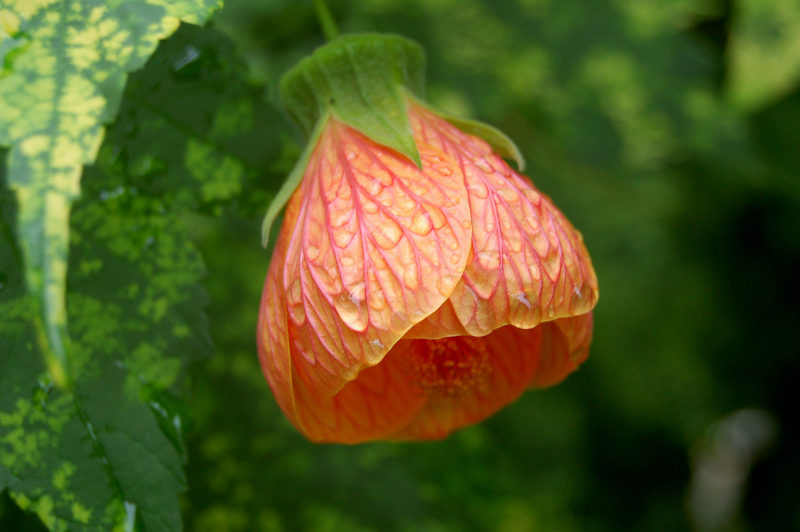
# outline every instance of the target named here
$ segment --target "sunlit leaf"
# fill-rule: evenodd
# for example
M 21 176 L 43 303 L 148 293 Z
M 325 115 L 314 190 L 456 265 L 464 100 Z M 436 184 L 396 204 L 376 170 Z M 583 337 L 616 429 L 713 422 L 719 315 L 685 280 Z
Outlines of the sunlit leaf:
M 195 22 L 203 21 L 219 2 L 215 0 L 190 0 L 153 3 L 137 0 L 106 2 L 98 0 L 11 0 L 2 11 L 3 32 L 13 41 L 13 45 L 0 44 L 0 50 L 13 48 L 13 54 L 5 53 L 4 75 L 0 79 L 0 144 L 11 148 L 8 158 L 8 186 L 16 192 L 19 209 L 18 231 L 25 267 L 26 285 L 34 296 L 38 324 L 36 337 L 56 384 L 65 385 L 71 380 L 67 349 L 67 319 L 64 295 L 66 279 L 70 205 L 79 195 L 82 166 L 93 161 L 103 136 L 103 125 L 115 116 L 128 72 L 139 68 L 154 50 L 159 40 L 173 32 L 182 18 Z

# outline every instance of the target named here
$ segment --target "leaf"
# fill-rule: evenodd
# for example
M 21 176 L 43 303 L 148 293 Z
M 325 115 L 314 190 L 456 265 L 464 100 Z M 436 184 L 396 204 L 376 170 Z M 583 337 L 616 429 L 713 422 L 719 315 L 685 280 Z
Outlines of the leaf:
M 25 291 L 22 254 L 18 244 L 16 196 L 4 187 L 5 176 L 0 172 L 0 406 L 0 491 L 8 489 L 17 504 L 35 513 L 53 530 L 111 530 L 115 528 L 173 531 L 182 529 L 178 495 L 185 489 L 183 432 L 188 419 L 174 395 L 181 390 L 188 360 L 210 354 L 211 343 L 204 311 L 207 299 L 199 283 L 205 271 L 200 254 L 191 241 L 187 218 L 195 210 L 214 212 L 228 205 L 236 193 L 256 197 L 238 206 L 254 214 L 262 210 L 268 193 L 248 194 L 248 189 L 262 183 L 280 152 L 278 112 L 262 102 L 262 90 L 243 81 L 246 72 L 231 43 L 212 30 L 184 25 L 157 50 L 144 69 L 131 76 L 120 105 L 119 119 L 108 129 L 94 165 L 86 167 L 81 198 L 75 203 L 71 219 L 67 305 L 74 386 L 70 391 L 54 387 L 43 363 L 35 329 L 36 302 Z
M 44 524 L 52 530 L 110 530 L 116 526 L 141 522 L 147 530 L 179 530 L 182 524 L 176 495 L 186 488 L 179 452 L 160 429 L 147 404 L 141 403 L 126 382 L 125 370 L 108 361 L 98 369 L 94 378 L 80 381 L 70 393 L 47 384 L 40 356 L 36 352 L 32 329 L 24 325 L 33 309 L 28 298 L 18 300 L 16 320 L 3 322 L 2 340 L 3 368 L 14 368 L 1 375 L 0 452 L 0 488 L 7 488 L 20 507 L 37 513 Z M 11 314 L 10 304 L 3 304 L 2 309 L 6 318 Z M 39 384 L 31 387 L 30 377 L 39 374 Z
M 800 4 L 795 0 L 767 0 L 756 2 L 741 0 L 734 2 L 734 15 L 732 24 L 728 60 L 729 75 L 727 81 L 728 94 L 734 104 L 745 110 L 752 110 L 789 92 L 800 79 Z
M 7 489 L 22 508 L 35 512 L 51 530 L 111 530 L 114 526 L 141 522 L 147 530 L 180 530 L 181 520 L 177 496 L 185 487 L 182 444 L 161 428 L 162 396 L 178 376 L 183 362 L 180 356 L 165 357 L 158 349 L 167 353 L 208 352 L 208 343 L 197 322 L 203 295 L 194 287 L 203 267 L 184 234 L 174 228 L 177 222 L 158 213 L 152 200 L 140 203 L 142 210 L 125 220 L 164 228 L 157 235 L 172 244 L 136 251 L 127 246 L 126 224 L 113 219 L 126 214 L 101 202 L 79 203 L 73 219 L 73 233 L 78 241 L 71 254 L 79 266 L 70 275 L 69 311 L 73 326 L 72 346 L 77 377 L 71 391 L 53 387 L 35 338 L 35 302 L 24 292 L 21 257 L 11 239 L 12 231 L 4 230 L 0 253 L 0 266 L 9 283 L 0 295 L 0 489 Z M 8 229 L 13 212 L 6 191 L 3 206 L 4 229 Z M 148 282 L 154 287 L 135 292 L 130 289 L 134 282 Z M 124 313 L 125 304 L 140 310 L 140 314 Z M 99 220 L 106 224 L 107 231 L 91 225 Z M 171 422 L 180 424 L 180 417 L 171 417 Z
M 102 125 L 115 117 L 127 72 L 140 68 L 159 41 L 178 27 L 180 17 L 197 22 L 203 21 L 218 4 L 217 0 L 204 0 L 150 3 L 140 0 L 106 2 L 98 0 L 81 1 L 71 0 L 12 0 L 9 8 L 2 11 L 13 38 L 26 40 L 25 45 L 6 58 L 9 72 L 0 79 L 0 144 L 11 148 L 8 158 L 8 186 L 16 192 L 19 208 L 18 232 L 24 259 L 26 285 L 34 296 L 38 325 L 36 337 L 54 380 L 62 386 L 69 382 L 71 369 L 67 351 L 67 319 L 64 295 L 66 279 L 70 205 L 79 196 L 81 168 L 94 160 L 103 134 Z

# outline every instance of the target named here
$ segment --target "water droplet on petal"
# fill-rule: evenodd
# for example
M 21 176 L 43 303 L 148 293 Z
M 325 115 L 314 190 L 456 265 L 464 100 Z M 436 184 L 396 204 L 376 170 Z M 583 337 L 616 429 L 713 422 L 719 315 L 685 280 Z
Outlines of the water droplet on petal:
M 437 288 L 441 295 L 448 297 L 450 296 L 458 280 L 456 277 L 448 275 L 444 275 L 437 281 Z
M 432 226 L 428 212 L 417 212 L 414 216 L 411 223 L 409 229 L 413 232 L 420 235 L 426 235 L 432 230 Z
M 374 214 L 378 212 L 378 208 L 376 204 L 371 201 L 367 201 L 363 204 L 362 208 L 365 213 L 370 214 Z
M 484 268 L 491 269 L 495 269 L 499 267 L 500 259 L 500 253 L 496 250 L 486 250 L 480 251 L 477 255 L 477 259 Z
M 320 248 L 314 245 L 310 245 L 306 247 L 305 253 L 306 257 L 309 261 L 316 261 L 320 256 Z
M 334 306 L 340 318 L 347 326 L 355 331 L 362 331 L 366 329 L 367 323 L 367 313 L 362 309 L 360 304 L 356 304 L 356 300 L 349 295 L 346 291 L 334 298 Z
M 440 175 L 445 176 L 451 176 L 453 173 L 452 168 L 444 166 L 446 167 L 441 167 L 437 169 Z
M 387 220 L 373 233 L 377 244 L 384 249 L 391 249 L 396 246 L 402 236 L 402 232 L 395 222 L 390 220 Z
M 495 169 L 492 166 L 487 160 L 483 158 L 479 158 L 474 163 L 477 168 L 484 172 L 489 173 L 494 172 Z
M 369 307 L 377 311 L 378 310 L 383 310 L 386 305 L 386 300 L 382 290 L 378 289 L 371 291 L 369 299 Z

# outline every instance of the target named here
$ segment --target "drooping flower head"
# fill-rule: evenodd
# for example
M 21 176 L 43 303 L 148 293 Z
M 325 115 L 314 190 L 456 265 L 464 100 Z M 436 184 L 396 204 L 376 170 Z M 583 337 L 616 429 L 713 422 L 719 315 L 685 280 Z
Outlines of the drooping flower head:
M 307 150 L 268 214 L 264 231 L 287 198 L 286 210 L 265 283 L 259 316 L 258 343 L 261 365 L 277 401 L 287 418 L 312 441 L 354 443 L 379 439 L 435 439 L 483 419 L 519 397 L 527 389 L 557 384 L 587 358 L 592 330 L 592 309 L 597 300 L 597 280 L 582 238 L 552 202 L 501 158 L 501 154 L 521 160 L 512 142 L 491 126 L 440 116 L 420 100 L 422 53 L 417 45 L 395 36 L 360 35 L 337 38 L 300 63 L 282 82 L 283 105 L 311 137 Z

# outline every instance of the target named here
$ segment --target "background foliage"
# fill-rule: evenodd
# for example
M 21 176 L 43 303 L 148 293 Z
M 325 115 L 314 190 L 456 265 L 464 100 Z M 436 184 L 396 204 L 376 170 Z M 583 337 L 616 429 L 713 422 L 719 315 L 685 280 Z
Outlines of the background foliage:
M 231 0 L 202 28 L 214 2 L 3 0 L 0 4 L 0 145 L 0 316 L 0 530 L 180 530 L 359 530 L 760 531 L 800 529 L 798 432 L 797 273 L 800 269 L 800 6 L 791 0 L 705 0 L 331 1 L 342 30 L 397 32 L 419 41 L 428 51 L 428 98 L 444 111 L 493 123 L 515 139 L 528 161 L 528 175 L 582 229 L 602 286 L 592 356 L 579 372 L 552 390 L 532 393 L 486 422 L 434 443 L 315 447 L 298 435 L 281 415 L 258 368 L 254 337 L 258 301 L 270 254 L 259 248 L 260 217 L 301 149 L 299 137 L 274 104 L 279 74 L 323 41 L 310 2 Z M 47 370 L 60 357 L 51 340 L 63 337 L 72 386 L 57 387 Z M 65 317 L 47 296 L 45 278 L 65 288 Z M 37 136 L 62 149 L 33 150 L 25 141 Z M 47 257 L 69 261 L 63 282 L 55 265 Z M 58 209 L 43 208 L 42 199 L 54 195 Z M 106 27 L 90 16 L 114 20 Z

